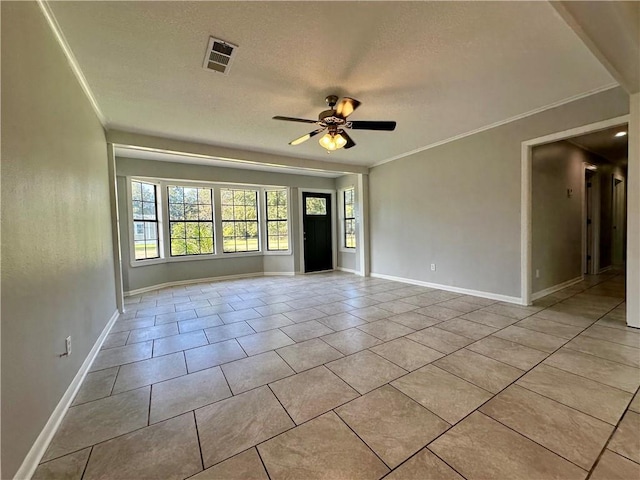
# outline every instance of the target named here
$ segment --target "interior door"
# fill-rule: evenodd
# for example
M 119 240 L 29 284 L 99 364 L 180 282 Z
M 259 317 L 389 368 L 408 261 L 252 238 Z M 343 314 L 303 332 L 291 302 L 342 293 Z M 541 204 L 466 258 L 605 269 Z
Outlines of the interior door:
M 332 234 L 331 201 L 331 195 L 321 193 L 303 192 L 303 223 L 304 245 L 304 254 L 305 272 L 313 272 L 333 269 Z

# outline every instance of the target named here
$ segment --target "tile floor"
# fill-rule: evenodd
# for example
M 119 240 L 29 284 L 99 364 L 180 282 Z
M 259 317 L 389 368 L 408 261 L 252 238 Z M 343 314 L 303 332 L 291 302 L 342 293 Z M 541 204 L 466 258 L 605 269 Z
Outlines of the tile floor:
M 524 307 L 412 285 L 339 273 L 303 276 L 258 278 L 168 288 L 127 299 L 127 312 L 118 319 L 33 478 L 99 479 L 382 479 L 547 479 L 640 479 L 640 330 L 625 327 L 623 276 L 612 274 L 596 276 Z

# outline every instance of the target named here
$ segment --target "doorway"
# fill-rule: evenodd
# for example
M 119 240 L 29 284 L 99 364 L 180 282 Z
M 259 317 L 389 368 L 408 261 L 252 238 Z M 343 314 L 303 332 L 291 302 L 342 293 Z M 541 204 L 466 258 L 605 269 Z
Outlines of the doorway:
M 302 192 L 302 199 L 304 260 L 305 273 L 332 270 L 333 266 L 332 223 L 332 211 L 331 194 L 312 192 Z
M 624 179 L 614 176 L 613 181 L 613 200 L 612 253 L 612 264 L 619 267 L 625 264 L 625 247 L 626 234 L 625 230 L 626 224 L 626 211 L 625 184 Z
M 583 273 L 588 274 L 593 273 L 594 246 L 596 242 L 594 242 L 594 230 L 593 221 L 594 217 L 593 206 L 594 206 L 593 191 L 594 171 L 587 167 L 585 170 L 585 201 L 586 213 L 585 226 L 586 232 L 585 236 L 586 242 L 586 247 L 583 253 L 585 257 L 583 262 L 585 266 L 583 269 Z

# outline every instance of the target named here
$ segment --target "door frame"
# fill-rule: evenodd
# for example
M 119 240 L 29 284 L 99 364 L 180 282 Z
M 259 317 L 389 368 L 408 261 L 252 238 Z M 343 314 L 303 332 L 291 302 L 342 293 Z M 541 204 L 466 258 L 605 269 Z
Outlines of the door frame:
M 304 210 L 303 193 L 316 193 L 329 194 L 331 197 L 331 225 L 332 259 L 332 271 L 336 269 L 338 256 L 337 247 L 337 220 L 336 216 L 337 212 L 336 201 L 336 190 L 325 189 L 301 188 L 298 189 L 298 197 L 299 231 L 300 265 L 300 274 L 308 274 L 305 272 L 304 249 L 304 219 L 303 214 Z M 309 272 L 309 274 L 318 273 L 322 273 L 320 272 Z
M 550 143 L 585 134 L 617 126 L 629 124 L 630 114 L 574 128 L 521 142 L 521 293 L 520 304 L 525 305 L 531 305 L 532 299 L 532 150 L 534 146 Z
M 620 216 L 623 220 L 621 227 L 621 232 L 613 232 L 612 235 L 612 256 L 611 265 L 614 267 L 619 267 L 625 265 L 626 257 L 625 253 L 626 241 L 627 200 L 627 190 L 626 179 L 615 172 L 612 179 L 612 201 L 612 217 L 613 223 L 617 226 L 616 231 L 620 226 L 617 221 L 617 217 Z M 614 245 L 616 241 L 615 237 L 616 233 L 622 235 L 620 246 L 621 250 L 622 264 L 615 264 L 615 249 Z M 616 196 L 617 182 L 622 183 L 623 187 L 623 195 L 622 204 L 618 204 Z M 617 211 L 620 207 L 622 211 Z

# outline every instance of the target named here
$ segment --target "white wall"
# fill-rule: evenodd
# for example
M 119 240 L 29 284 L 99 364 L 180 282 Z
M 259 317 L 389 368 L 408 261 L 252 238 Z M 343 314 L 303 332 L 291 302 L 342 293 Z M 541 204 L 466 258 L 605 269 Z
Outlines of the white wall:
M 454 287 L 463 288 L 516 298 L 520 298 L 520 223 L 521 143 L 527 140 L 625 114 L 628 110 L 628 97 L 622 89 L 617 88 L 594 95 L 373 168 L 369 175 L 371 230 L 371 272 Z M 437 265 L 435 273 L 429 269 L 431 262 Z
M 127 292 L 172 282 L 196 279 L 268 272 L 273 273 L 294 273 L 299 263 L 300 251 L 298 212 L 298 188 L 308 188 L 335 189 L 335 178 L 283 174 L 268 172 L 146 160 L 123 158 L 118 157 L 115 162 L 118 178 L 118 197 L 122 246 L 123 280 L 124 291 Z M 129 249 L 129 235 L 130 223 L 126 190 L 126 176 L 151 177 L 161 179 L 171 179 L 272 186 L 290 186 L 290 209 L 289 213 L 292 251 L 290 255 L 274 255 L 232 256 L 205 260 L 201 259 L 131 267 Z
M 640 278 L 640 93 L 636 93 L 630 97 L 629 143 L 629 150 L 627 200 L 627 270 L 626 287 L 627 323 L 632 326 L 640 329 Z
M 1 2 L 2 30 L 2 322 L 2 479 L 13 477 L 115 310 L 114 268 L 110 216 L 106 145 L 103 130 L 36 2 Z M 62 358 L 67 335 L 72 335 L 72 356 Z

